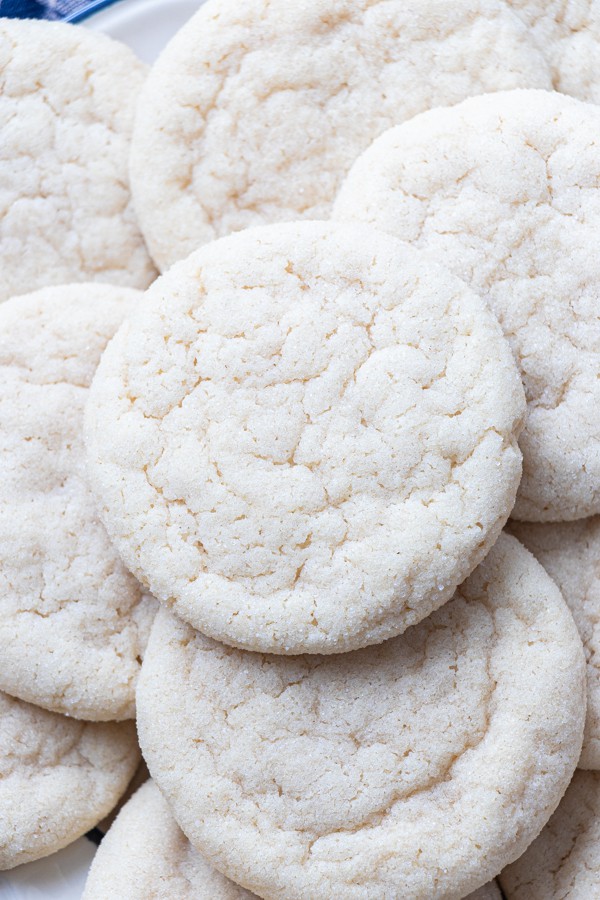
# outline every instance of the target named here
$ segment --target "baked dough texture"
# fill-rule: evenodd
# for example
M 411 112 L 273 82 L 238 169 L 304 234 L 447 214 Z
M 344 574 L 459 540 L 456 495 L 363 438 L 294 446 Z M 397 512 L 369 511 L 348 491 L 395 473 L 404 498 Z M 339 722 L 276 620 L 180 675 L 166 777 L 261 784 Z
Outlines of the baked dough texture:
M 571 95 L 588 102 L 600 103 L 600 3 L 596 0 L 506 0 L 509 6 L 529 28 L 530 33 L 550 64 L 555 88 L 562 93 Z
M 62 848 L 95 826 L 115 804 L 125 789 L 140 759 L 134 723 L 86 723 L 47 711 L 0 693 L 0 869 L 4 870 L 48 855 Z
M 106 285 L 80 284 L 53 287 L 10 300 L 0 306 L 0 643 L 1 649 L 0 688 L 24 700 L 78 718 L 106 721 L 135 717 L 135 683 L 156 605 L 121 563 L 100 522 L 86 476 L 82 428 L 83 410 L 88 388 L 104 347 L 141 295 L 138 291 Z
M 111 282 L 144 289 L 156 275 L 135 218 L 129 185 L 128 156 L 136 102 L 147 69 L 126 46 L 86 29 L 65 24 L 1 18 L 0 23 L 0 127 L 2 138 L 0 161 L 0 300 L 53 284 L 88 281 Z
M 332 202 L 343 179 L 356 157 L 385 129 L 431 107 L 459 102 L 467 96 L 516 87 L 551 88 L 550 70 L 522 22 L 503 3 L 492 0 L 326 0 L 243 0 L 209 0 L 167 46 L 152 70 L 141 95 L 132 144 L 131 177 L 135 206 L 152 255 L 162 271 L 208 241 L 248 227 L 299 218 L 328 218 Z
M 381 136 L 353 167 L 336 203 L 336 219 L 365 221 L 431 252 L 438 260 L 484 296 L 499 319 L 521 372 L 528 402 L 528 417 L 519 443 L 523 452 L 523 478 L 512 517 L 532 521 L 565 521 L 600 513 L 600 380 L 598 376 L 600 329 L 597 298 L 600 291 L 600 258 L 594 249 L 600 225 L 600 143 L 600 109 L 565 96 L 539 91 L 514 91 L 470 99 L 455 107 L 430 111 Z
M 248 230 L 205 246 L 157 281 L 105 352 L 91 390 L 86 419 L 89 470 L 109 532 L 127 565 L 156 597 L 201 631 L 235 646 L 275 653 L 336 652 L 379 642 L 417 622 L 444 603 L 490 549 L 512 508 L 522 466 L 517 441 L 525 408 L 522 389 L 509 349 L 495 320 L 477 296 L 424 255 L 368 227 L 312 223 L 289 223 Z
M 507 900 L 589 900 L 600 895 L 600 773 L 578 770 L 558 808 L 540 835 L 517 862 L 510 866 L 501 874 L 500 881 Z
M 513 538 L 502 534 L 482 565 L 457 591 L 454 600 L 403 635 L 375 647 L 333 657 L 277 657 L 234 650 L 201 635 L 164 609 L 157 614 L 138 686 L 138 732 L 144 759 L 189 840 L 224 874 L 263 897 L 307 900 L 322 896 L 359 900 L 457 900 L 487 881 L 524 851 L 555 809 L 570 780 L 580 753 L 585 713 L 585 665 L 580 637 L 560 592 L 536 560 Z
M 82 900 L 107 900 L 112 897 L 121 900 L 250 900 L 257 897 L 220 874 L 195 850 L 181 831 L 160 791 L 152 781 L 147 781 L 128 802 L 103 840 L 91 866 Z M 468 896 L 467 900 L 501 900 L 501 894 L 495 882 L 491 882 Z
M 179 828 L 159 790 L 152 781 L 147 781 L 128 802 L 103 840 L 91 866 L 82 900 L 107 900 L 112 897 L 121 900 L 250 900 L 255 896 L 232 882 L 214 869 L 191 845 Z
M 559 587 L 573 615 L 584 645 L 587 667 L 587 699 L 588 706 L 582 755 L 578 763 L 579 768 L 590 769 L 600 769 L 600 516 L 571 523 L 550 524 L 510 523 L 510 530 L 536 557 Z

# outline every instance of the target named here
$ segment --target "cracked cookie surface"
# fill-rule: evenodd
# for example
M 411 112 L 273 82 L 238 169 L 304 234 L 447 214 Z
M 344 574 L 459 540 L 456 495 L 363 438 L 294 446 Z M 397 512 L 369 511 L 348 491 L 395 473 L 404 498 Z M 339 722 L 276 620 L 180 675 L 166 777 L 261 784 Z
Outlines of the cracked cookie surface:
M 82 28 L 59 23 L 37 22 L 2 18 L 0 22 L 0 127 L 3 135 L 0 156 L 0 300 L 53 284 L 93 281 L 112 282 L 144 289 L 156 275 L 134 215 L 129 185 L 128 156 L 136 100 L 146 74 L 146 67 L 123 45 Z
M 318 896 L 420 900 L 458 900 L 521 854 L 554 810 L 570 780 L 580 752 L 585 714 L 585 666 L 580 637 L 560 592 L 536 560 L 512 537 L 502 535 L 480 567 L 459 589 L 452 601 L 403 635 L 374 647 L 332 657 L 306 656 L 291 658 L 245 653 L 210 640 L 162 609 L 156 617 L 138 687 L 138 731 L 144 759 L 189 840 L 221 871 L 260 896 L 304 900 Z
M 251 900 L 256 897 L 220 874 L 194 849 L 181 831 L 160 791 L 152 781 L 147 781 L 126 804 L 104 838 L 91 866 L 82 900 L 105 900 L 109 897 L 125 900 Z
M 599 0 L 505 0 L 510 7 L 528 27 L 533 38 L 550 64 L 555 90 L 588 102 L 600 103 L 600 4 Z
M 208 245 L 175 266 L 156 283 L 105 352 L 90 393 L 85 430 L 91 478 L 107 528 L 127 565 L 158 599 L 203 632 L 236 646 L 276 653 L 335 652 L 379 642 L 417 622 L 448 600 L 493 544 L 512 507 L 522 467 L 517 441 L 524 411 L 522 388 L 508 347 L 495 320 L 477 296 L 424 255 L 368 227 L 310 223 L 289 223 L 250 230 Z
M 551 88 L 549 68 L 521 21 L 502 3 L 490 0 L 366 0 L 306 0 L 301 4 L 280 0 L 209 0 L 167 47 L 152 70 L 141 95 L 132 144 L 131 178 L 136 207 L 152 255 L 162 270 L 212 239 L 249 227 L 283 220 L 328 218 L 332 202 L 344 176 L 358 155 L 385 129 L 433 106 L 455 103 L 470 95 L 517 87 Z
M 103 720 L 133 718 L 135 685 L 155 606 L 120 561 L 99 519 L 87 481 L 83 440 L 83 410 L 90 382 L 105 346 L 141 296 L 137 291 L 105 285 L 80 284 L 49 288 L 7 301 L 0 306 L 0 644 L 2 648 L 0 688 L 29 702 L 80 718 Z
M 532 521 L 559 521 L 577 519 L 600 512 L 600 439 L 598 358 L 600 341 L 597 295 L 600 290 L 600 262 L 594 248 L 600 224 L 600 148 L 597 137 L 600 126 L 600 109 L 571 98 L 545 92 L 517 91 L 471 99 L 453 108 L 433 110 L 385 134 L 357 161 L 339 195 L 334 215 L 338 220 L 365 221 L 434 254 L 435 258 L 484 296 L 497 316 L 511 346 L 523 380 L 528 403 L 527 419 L 519 442 L 523 453 L 523 476 L 512 517 Z
M 569 523 L 555 523 L 539 524 L 510 522 L 509 529 L 536 557 L 558 586 L 571 610 L 583 642 L 586 658 L 588 707 L 582 754 L 577 766 L 586 769 L 600 769 L 600 516 Z
M 578 770 L 558 808 L 542 832 L 520 859 L 502 872 L 499 880 L 507 900 L 590 900 L 600 895 L 600 773 Z
M 93 827 L 110 811 L 124 791 L 140 760 L 134 723 L 92 723 L 79 721 L 35 707 L 0 692 L 0 869 L 7 869 L 48 855 L 62 848 Z
M 167 803 L 154 783 L 149 779 L 128 802 L 104 838 L 91 866 L 82 900 L 104 900 L 108 897 L 117 897 L 121 900 L 224 900 L 250 900 L 256 896 L 223 876 L 206 861 L 192 846 L 178 826 Z M 491 882 L 468 896 L 465 900 L 501 900 L 501 895 L 495 882 Z

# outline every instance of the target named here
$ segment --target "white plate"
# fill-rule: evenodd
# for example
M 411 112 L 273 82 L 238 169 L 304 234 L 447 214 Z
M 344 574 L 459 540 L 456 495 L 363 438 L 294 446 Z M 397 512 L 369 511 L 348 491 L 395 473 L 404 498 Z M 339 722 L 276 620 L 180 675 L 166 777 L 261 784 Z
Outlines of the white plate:
M 35 862 L 20 866 L 7 872 L 0 872 L 0 900 L 80 900 L 88 873 L 96 848 L 92 842 L 84 836 L 58 853 Z
M 119 0 L 113 4 L 83 18 L 77 17 L 77 23 L 105 33 L 129 45 L 146 62 L 152 62 L 170 39 L 201 5 L 204 0 Z M 81 900 L 87 873 L 95 852 L 95 845 L 86 838 L 82 838 L 60 852 L 41 860 L 21 866 L 7 872 L 0 872 L 0 900 Z
M 83 25 L 103 32 L 129 45 L 141 59 L 149 63 L 153 62 L 167 42 L 198 9 L 204 0 L 121 0 L 79 20 Z

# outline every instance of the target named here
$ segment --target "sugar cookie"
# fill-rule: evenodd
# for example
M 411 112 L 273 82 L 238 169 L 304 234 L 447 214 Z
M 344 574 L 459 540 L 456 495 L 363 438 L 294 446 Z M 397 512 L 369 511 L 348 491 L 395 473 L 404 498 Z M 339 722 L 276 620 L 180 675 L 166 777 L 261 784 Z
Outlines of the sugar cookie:
M 218 873 L 190 844 L 179 828 L 159 790 L 152 781 L 147 781 L 128 802 L 103 840 L 91 866 L 82 900 L 106 900 L 111 897 L 120 900 L 249 900 L 255 896 Z
M 300 3 L 278 0 L 209 0 L 174 38 L 154 66 L 140 98 L 132 146 L 131 177 L 136 209 L 153 257 L 162 270 L 209 241 L 246 227 L 299 218 L 327 218 L 338 187 L 357 156 L 385 129 L 431 107 L 458 102 L 470 95 L 518 87 L 551 88 L 550 70 L 521 21 L 503 3 L 492 0 L 412 0 L 304 0 Z
M 600 769 L 600 545 L 600 516 L 571 523 L 539 524 L 510 522 L 510 530 L 536 557 L 559 587 L 572 612 L 584 645 L 586 657 L 588 708 L 582 754 L 578 767 L 588 769 Z
M 105 285 L 82 284 L 50 288 L 7 301 L 0 306 L 0 644 L 1 648 L 0 689 L 29 702 L 83 719 L 105 720 L 133 718 L 135 683 L 154 612 L 155 600 L 143 596 L 139 585 L 121 563 L 97 515 L 95 504 L 87 484 L 82 430 L 83 409 L 89 385 L 105 345 L 142 294 L 128 289 Z
M 82 900 L 106 900 L 111 897 L 123 900 L 249 900 L 257 897 L 213 869 L 199 853 L 194 850 L 174 819 L 168 805 L 153 782 L 148 780 L 126 804 L 109 832 L 104 838 L 91 866 Z M 502 900 L 496 882 L 491 882 L 468 896 L 467 900 Z
M 562 93 L 572 95 L 584 101 L 600 103 L 600 3 L 596 0 L 506 0 L 509 6 L 529 28 L 532 36 L 550 64 L 555 88 Z
M 383 135 L 355 164 L 337 200 L 335 218 L 365 221 L 432 252 L 438 260 L 486 297 L 504 329 L 520 369 L 528 401 L 528 417 L 519 443 L 523 452 L 523 476 L 513 516 L 521 520 L 556 521 L 576 519 L 600 512 L 600 380 L 598 376 L 600 329 L 597 298 L 600 291 L 600 259 L 595 250 L 600 223 L 600 142 L 600 108 L 549 92 L 516 91 L 473 98 L 453 108 L 433 110 Z
M 0 300 L 53 284 L 89 281 L 112 282 L 139 288 L 146 287 L 156 275 L 134 216 L 129 186 L 128 155 L 136 100 L 147 70 L 127 47 L 102 35 L 66 24 L 2 18 L 0 22 L 0 125 L 2 136 L 0 163 Z
M 520 855 L 553 813 L 570 780 L 580 752 L 585 714 L 585 663 L 579 634 L 559 591 L 536 560 L 512 537 L 502 535 L 483 563 L 448 604 L 402 636 L 374 647 L 333 657 L 274 657 L 231 649 L 206 638 L 163 609 L 157 615 L 137 689 L 138 732 L 145 761 L 188 838 L 219 870 L 262 897 L 302 900 L 323 896 L 356 900 L 397 897 L 400 884 L 403 900 L 462 897 Z
M 578 770 L 558 808 L 540 835 L 519 860 L 505 870 L 499 878 L 507 900 L 592 900 L 600 895 L 600 773 Z
M 4 870 L 48 855 L 60 849 L 93 827 L 116 803 L 140 761 L 134 723 L 86 723 L 44 710 L 0 693 L 0 869 Z
M 173 268 L 151 288 L 136 314 L 120 331 L 105 353 L 90 394 L 85 426 L 90 473 L 109 532 L 128 566 L 156 597 L 205 634 L 239 647 L 276 653 L 335 652 L 379 642 L 417 622 L 448 600 L 493 544 L 512 506 L 522 467 L 517 444 L 524 408 L 521 384 L 508 347 L 495 320 L 477 296 L 425 256 L 368 227 L 306 222 L 256 228 L 212 243 Z

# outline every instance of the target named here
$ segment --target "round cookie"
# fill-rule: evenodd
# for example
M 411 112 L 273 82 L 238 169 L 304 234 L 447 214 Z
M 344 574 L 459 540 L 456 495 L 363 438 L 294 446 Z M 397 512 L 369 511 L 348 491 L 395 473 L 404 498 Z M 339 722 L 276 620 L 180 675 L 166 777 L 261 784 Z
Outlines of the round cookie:
M 528 417 L 519 443 L 523 452 L 523 478 L 512 517 L 533 521 L 572 520 L 600 512 L 600 381 L 597 376 L 600 339 L 597 298 L 600 287 L 600 260 L 594 249 L 600 224 L 600 190 L 596 176 L 600 168 L 600 109 L 554 93 L 513 91 L 469 100 L 453 108 L 434 110 L 386 133 L 356 162 L 338 198 L 334 217 L 342 220 L 365 221 L 431 252 L 439 261 L 481 293 L 499 318 L 521 371 L 528 402 Z
M 550 524 L 510 523 L 510 530 L 535 556 L 559 587 L 573 615 L 583 642 L 586 658 L 588 708 L 582 754 L 577 766 L 586 769 L 600 769 L 600 534 L 600 516 L 575 522 Z
M 528 27 L 532 36 L 550 64 L 555 88 L 562 93 L 572 95 L 584 101 L 600 103 L 600 3 L 596 0 L 505 0 L 511 8 Z
M 554 811 L 570 780 L 580 752 L 585 714 L 585 666 L 580 637 L 559 591 L 540 565 L 514 538 L 502 535 L 478 570 L 457 590 L 454 600 L 397 639 L 350 654 L 288 658 L 245 653 L 213 642 L 162 609 L 156 617 L 138 687 L 138 731 L 144 759 L 189 840 L 221 871 L 260 896 L 301 900 L 322 896 L 361 900 L 374 897 L 395 897 L 401 884 L 403 900 L 464 896 L 523 852 Z
M 98 518 L 95 503 L 87 482 L 83 436 L 83 411 L 93 374 L 106 344 L 142 294 L 129 289 L 105 285 L 80 284 L 53 287 L 9 300 L 0 306 L 0 643 L 2 650 L 0 689 L 40 706 L 79 718 L 105 721 L 135 717 L 135 685 L 156 605 L 122 564 Z
M 232 882 L 214 869 L 200 854 L 195 851 L 179 828 L 159 790 L 152 781 L 146 781 L 126 804 L 102 842 L 91 866 L 82 900 L 105 900 L 109 897 L 121 900 L 249 900 L 255 896 Z
M 132 143 L 131 178 L 136 208 L 151 254 L 162 271 L 208 241 L 248 227 L 286 220 L 328 218 L 337 189 L 357 156 L 385 129 L 433 106 L 455 103 L 470 95 L 518 87 L 551 88 L 549 68 L 521 21 L 499 0 L 396 0 L 374 3 L 369 0 L 265 0 L 209 0 L 172 40 L 155 65 L 141 94 Z
M 588 900 L 600 896 L 600 773 L 578 770 L 558 808 L 540 835 L 527 850 L 523 856 L 501 873 L 500 882 L 507 900 Z
M 136 101 L 147 69 L 126 46 L 86 29 L 65 24 L 1 18 L 0 23 L 0 127 L 3 139 L 0 160 L 0 300 L 54 284 L 91 281 L 111 282 L 144 289 L 156 275 L 135 218 L 129 186 L 128 157 Z
M 103 840 L 91 866 L 82 900 L 105 900 L 109 897 L 117 897 L 121 900 L 247 900 L 257 897 L 218 873 L 191 845 L 176 823 L 166 802 L 153 782 L 148 780 L 128 802 Z M 467 900 L 502 900 L 495 882 L 491 882 L 468 896 Z
M 381 641 L 413 625 L 445 602 L 493 544 L 512 507 L 522 467 L 517 441 L 524 411 L 522 388 L 509 349 L 495 320 L 477 296 L 424 255 L 368 227 L 312 223 L 290 223 L 248 230 L 205 246 L 162 277 L 108 347 L 95 377 L 86 414 L 86 438 L 90 471 L 108 530 L 127 565 L 157 598 L 204 633 L 235 646 L 275 653 L 338 652 Z
M 134 723 L 86 723 L 47 711 L 0 693 L 0 869 L 4 870 L 48 855 L 62 848 L 95 826 L 116 803 L 140 761 Z

